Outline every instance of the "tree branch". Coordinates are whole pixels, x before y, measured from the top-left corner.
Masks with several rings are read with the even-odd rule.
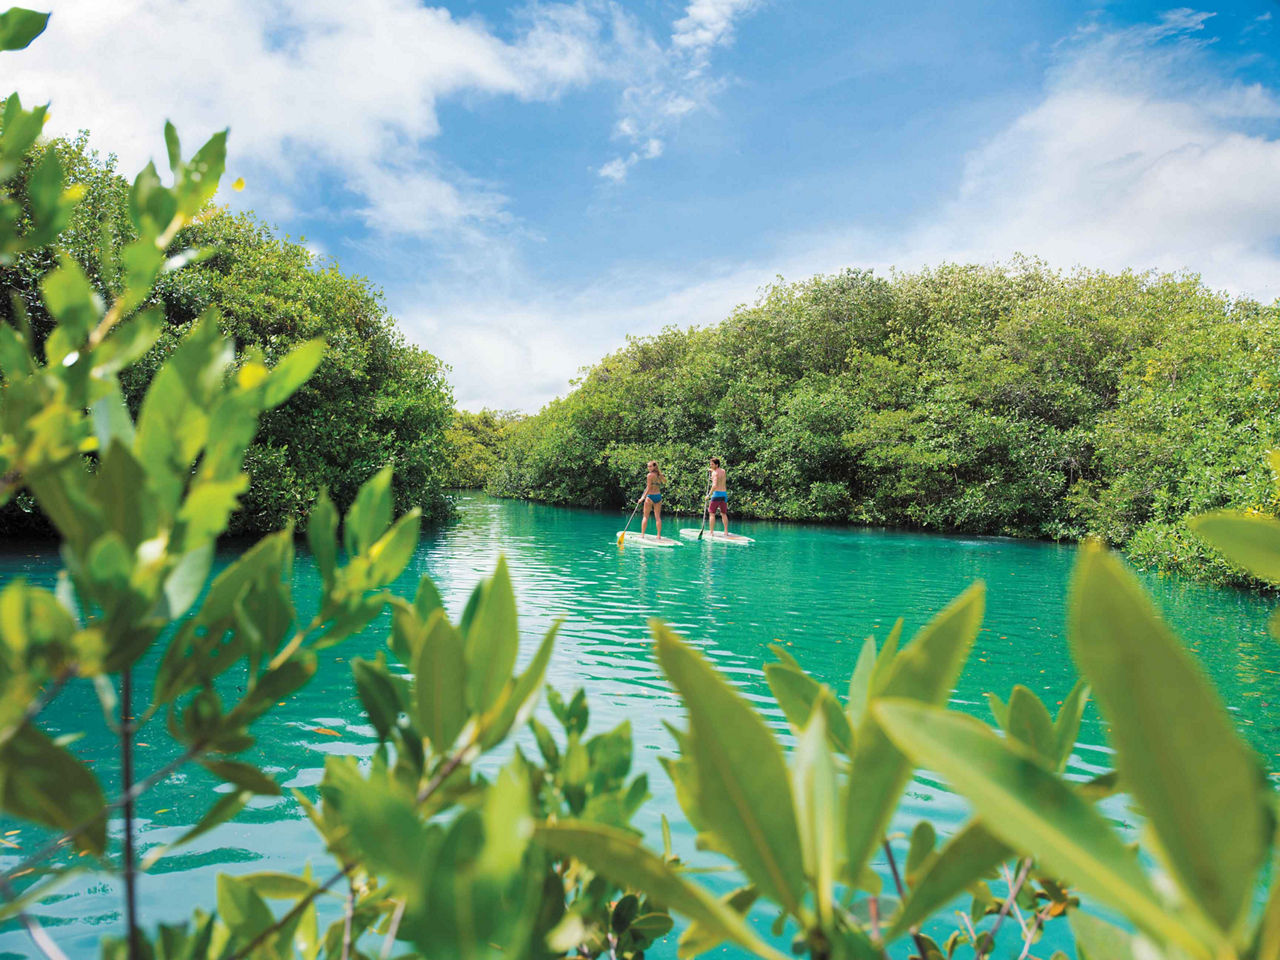
[[[1032,864],[1032,859],[1028,857],[1024,859],[1014,883],[1010,888],[992,929],[988,934],[989,939],[983,949],[978,949],[975,954],[975,960],[982,960],[988,951],[985,947],[994,947],[995,938],[1015,899],[1026,880]]]
[[[887,837],[883,842],[883,847],[887,856],[893,880],[901,902],[905,906],[907,894],[897,866],[896,861]],[[912,926],[909,931],[919,952],[920,960],[929,960],[927,948],[920,935],[918,926]]]

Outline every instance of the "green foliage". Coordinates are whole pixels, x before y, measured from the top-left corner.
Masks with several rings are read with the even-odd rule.
[[[451,426],[445,432],[445,439],[448,449],[448,468],[444,483],[447,488],[479,489],[491,484],[500,460],[502,447],[512,426],[522,418],[513,412],[486,410],[476,413],[455,409]]]
[[[586,694],[547,697],[557,733],[533,716],[558,634],[553,624],[521,668],[517,603],[504,560],[473,592],[456,624],[426,576],[411,601],[386,589],[410,563],[420,527],[416,508],[397,517],[394,469],[383,466],[350,495],[345,517],[322,491],[305,531],[322,578],[312,620],[301,622],[292,592],[293,528],[266,535],[211,580],[212,550],[249,486],[245,469],[260,423],[324,370],[324,346],[311,339],[278,356],[228,341],[216,309],[203,310],[157,360],[152,347],[171,332],[151,304],[161,273],[192,269],[205,253],[171,248],[213,195],[224,164],[225,133],[185,160],[173,127],[165,129],[173,186],[167,188],[150,166],[137,177],[124,210],[132,230],[107,293],[65,253],[37,284],[47,323],[40,336],[18,296],[13,322],[0,325],[0,503],[26,492],[58,531],[65,568],[54,591],[15,581],[0,588],[0,811],[58,832],[52,841],[0,875],[1,918],[18,917],[42,953],[59,956],[51,937],[27,911],[77,869],[123,874],[125,936],[102,941],[105,959],[266,960],[369,957],[376,938],[384,955],[473,958],[617,957],[636,960],[673,928],[672,911],[689,919],[677,952],[691,958],[728,942],[771,960],[786,956],[760,936],[748,912],[775,912],[774,935],[815,960],[883,960],[908,946],[920,960],[985,960],[1009,916],[1017,916],[1025,959],[1047,925],[1067,917],[1082,957],[1273,960],[1280,955],[1275,792],[1191,655],[1171,635],[1122,563],[1095,543],[1081,551],[1070,598],[1070,647],[1083,678],[1055,715],[1025,685],[989,700],[1001,732],[944,707],[982,623],[984,588],[972,585],[901,646],[901,625],[863,644],[844,700],[781,650],[766,676],[797,741],[791,750],[731,683],[662,623],[653,622],[657,661],[687,706],[688,728],[670,728],[679,753],[664,763],[701,848],[725,858],[746,885],[716,899],[672,850],[666,822],[662,854],[648,849],[633,822],[650,791],[646,776],[633,774],[630,723],[590,735]],[[320,655],[390,610],[386,651],[352,661],[353,686],[378,740],[369,759],[330,755],[315,801],[293,793],[335,862],[333,871],[219,876],[214,908],[149,933],[137,912],[135,875],[280,786],[247,759],[256,720],[313,676]],[[794,353],[795,329],[739,315],[747,360],[791,375],[828,371],[879,337],[937,346],[954,326],[997,327],[1006,310],[1052,285],[1033,270],[1017,278],[959,269],[946,297],[918,277],[889,288],[856,274],[837,287],[773,292],[781,307],[804,306],[805,349]],[[136,860],[133,803],[150,788],[193,762],[229,787],[183,837]],[[120,745],[120,793],[49,730],[42,711],[71,685],[91,686]],[[1215,511],[1193,522],[1197,535],[1261,580],[1280,570],[1280,524],[1255,512]],[[970,802],[974,819],[940,847],[934,826],[919,821],[907,837],[888,831],[915,766],[935,771]],[[29,194],[30,212],[0,203],[0,255],[10,262],[47,242],[40,224],[69,219],[77,196],[54,179]],[[1091,690],[1110,725],[1116,770],[1085,784],[1063,775]],[[15,95],[6,102],[0,162],[20,163],[37,136],[41,111],[22,111]],[[1146,821],[1135,846],[1097,806],[1120,790]],[[144,728],[176,759],[147,772],[136,769],[131,746]],[[26,45],[44,22],[14,13],[0,19],[0,47]],[[155,362],[132,409],[121,382],[135,364]],[[133,667],[148,654],[158,662],[153,689],[139,697]],[[1080,911],[1083,897],[1124,917],[1135,934]],[[941,945],[942,912],[967,896],[968,908]],[[321,931],[316,901],[332,894],[343,914]],[[1116,388],[1124,371],[1099,360],[1087,376]],[[656,364],[679,337],[632,346]],[[71,868],[46,863],[69,843],[83,854]],[[849,325],[838,311],[850,295],[869,306]],[[870,865],[882,851],[893,888]],[[537,439],[521,423],[512,442]],[[616,447],[620,463],[639,450]]]
[[[235,344],[237,365],[243,365],[255,349],[269,366],[280,362],[295,348],[316,339],[327,343],[321,364],[309,380],[262,414],[244,463],[251,480],[228,529],[232,533],[263,533],[306,520],[319,489],[326,488],[340,507],[348,506],[360,484],[385,464],[394,464],[396,511],[418,507],[429,520],[444,517],[449,509],[444,493],[452,399],[442,364],[434,356],[404,341],[375,287],[314,256],[304,245],[278,238],[250,213],[233,214],[209,204],[213,192],[204,189],[184,199],[188,212],[164,248],[171,258],[184,257],[182,270],[167,270],[124,311],[151,304],[162,311],[163,322],[151,348],[123,371],[120,379],[127,406],[136,412],[155,373],[203,314],[216,309],[221,333]],[[30,243],[0,267],[0,281],[11,291],[0,311],[12,324],[24,313],[40,346],[56,321],[42,294],[43,281],[62,259],[74,261],[103,300],[122,298],[135,265],[129,258],[138,231],[130,214],[132,186],[116,172],[114,159],[100,160],[83,134],[74,141],[56,140],[29,145],[8,182],[11,197],[25,210],[19,222]],[[58,229],[39,229],[29,210],[45,169],[63,169],[78,204],[67,213],[43,219]],[[36,504],[22,496],[0,514],[0,530],[39,532],[48,528]]]
[[[715,326],[636,338],[588,371],[571,394],[511,427],[502,442],[502,461],[488,485],[490,492],[553,502],[615,507],[633,501],[647,461],[656,457],[671,481],[663,506],[695,514],[703,508],[706,457],[719,456],[728,469],[731,507],[735,515],[899,525],[938,530],[1070,539],[1097,536],[1127,549],[1138,563],[1224,582],[1251,582],[1187,529],[1188,517],[1223,506],[1280,514],[1261,454],[1280,439],[1280,357],[1272,347],[1280,335],[1280,311],[1247,300],[1229,301],[1186,275],[1055,273],[1035,262],[1017,261],[1005,267],[952,266],[881,279],[859,270],[776,287]]]

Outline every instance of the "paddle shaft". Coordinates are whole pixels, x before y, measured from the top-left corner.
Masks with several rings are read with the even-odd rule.
[[[635,515],[644,499],[644,494],[639,497],[624,529],[620,542],[622,538],[628,532],[630,524],[633,520]]]
[[[704,508],[698,536],[699,541],[703,538],[703,535],[709,513],[709,502],[714,481],[709,479],[708,489],[704,499]]]

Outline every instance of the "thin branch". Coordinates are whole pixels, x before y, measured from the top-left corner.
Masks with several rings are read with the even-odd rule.
[[[872,896],[868,904],[870,920],[873,938],[878,941],[881,937],[878,896]]]
[[[1044,924],[1047,918],[1050,907],[1046,906],[1044,910],[1036,912],[1031,930],[1026,936],[1023,948],[1017,960],[1026,960],[1032,945]]]
[[[35,945],[48,960],[69,960],[56,944],[36,918],[24,911],[19,913],[19,917]]]
[[[36,918],[21,910],[16,914],[29,936],[41,954],[49,960],[67,960],[66,956],[56,944]],[[16,895],[9,883],[0,882],[0,888],[11,901]]]
[[[988,934],[988,940],[984,947],[977,950],[975,954],[975,960],[981,960],[987,952],[985,946],[994,946],[995,938],[1015,899],[1026,880],[1032,864],[1031,858],[1025,858],[1014,883],[1010,888],[995,922]]]
[[[305,910],[320,894],[325,892],[354,869],[357,864],[349,863],[344,865],[323,883],[303,897],[277,921],[260,932],[250,943],[233,954],[228,960],[243,960],[271,936],[286,925]],[[446,779],[469,755],[474,745],[474,736],[468,743],[451,756],[417,795],[416,803],[419,807],[436,792]]]
[[[1015,900],[1012,906],[1012,914],[1018,923],[1024,937],[1029,934],[1028,926],[1020,908]],[[1014,878],[1012,873],[1007,866],[1002,864],[1001,868],[1007,884],[1012,887]]]
[[[423,788],[419,792],[416,798],[416,803],[420,805],[436,792],[443,783],[464,761],[470,754],[475,742],[474,736],[466,745],[454,753]]]
[[[406,900],[402,899],[397,902],[386,937],[380,954],[381,960],[388,960],[391,954],[406,907]]]
[[[883,842],[883,847],[887,857],[893,879],[901,902],[905,907],[907,896],[905,887],[901,878],[891,846],[887,838]],[[920,960],[928,960],[929,954],[926,946],[920,934],[918,924],[911,927],[909,931],[919,952]]]
[[[167,778],[203,751],[207,743],[201,741],[145,779],[137,783],[130,789],[105,806],[102,812],[85,821],[51,841],[16,865],[0,875],[0,892],[4,891],[9,882],[54,854],[62,847],[99,822],[103,814],[109,812],[137,799],[148,790]],[[12,899],[11,894],[5,893],[6,898]]]
[[[341,960],[350,960],[352,944],[352,931],[354,900],[354,888],[352,884],[345,899],[344,915],[343,942]]]
[[[299,915],[322,893],[326,892],[340,880],[348,875],[355,865],[349,863],[333,874],[322,884],[300,900],[277,921],[263,930],[247,945],[232,955],[228,960],[243,960],[271,936]]]

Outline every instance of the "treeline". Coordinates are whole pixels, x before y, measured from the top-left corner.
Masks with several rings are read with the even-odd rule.
[[[1188,516],[1222,506],[1276,513],[1279,506],[1263,454],[1280,443],[1280,319],[1275,308],[1213,292],[1194,276],[1050,270],[1039,262],[1019,260],[1003,267],[950,265],[883,278],[859,269],[774,287],[715,326],[635,338],[589,370],[572,393],[509,427],[490,492],[554,503],[617,506],[638,496],[647,459],[658,458],[672,482],[665,502],[678,510],[700,511],[708,455],[720,456],[729,470],[731,507],[737,516],[852,522],[950,531],[1074,540],[1094,536],[1126,548],[1137,563],[1227,583],[1241,577],[1188,531]]]
[[[454,411],[452,423],[444,433],[448,451],[448,466],[445,476],[445,487],[479,489],[492,483],[501,462],[503,446],[512,427],[522,417],[516,412],[485,409],[477,413],[459,409]]]
[[[171,255],[196,246],[214,251],[208,258],[162,276],[142,308],[159,305],[168,323],[157,346],[121,375],[122,388],[134,414],[154,373],[204,311],[217,309],[223,334],[234,342],[237,354],[256,344],[271,365],[303,341],[322,336],[329,346],[318,372],[283,405],[265,414],[244,462],[252,481],[231,524],[230,533],[268,532],[305,519],[322,486],[342,508],[350,504],[359,486],[384,465],[394,464],[396,510],[420,507],[427,518],[444,518],[451,508],[444,492],[449,460],[445,432],[452,420],[452,395],[443,364],[430,353],[404,341],[379,292],[366,278],[343,273],[333,262],[315,255],[302,244],[279,238],[255,215],[211,207],[178,233],[170,247]],[[28,182],[45,150],[57,151],[69,183],[84,192],[68,226],[51,245],[22,253],[0,269],[0,282],[8,294],[0,299],[3,322],[29,322],[39,344],[54,326],[40,291],[41,280],[65,257],[76,261],[101,296],[110,303],[128,273],[120,252],[138,234],[129,214],[130,183],[117,172],[114,158],[100,158],[83,133],[77,140],[48,140],[32,150],[21,172],[4,187],[15,200],[29,209]],[[0,509],[0,534],[42,534],[49,528],[30,498],[24,496]]]

